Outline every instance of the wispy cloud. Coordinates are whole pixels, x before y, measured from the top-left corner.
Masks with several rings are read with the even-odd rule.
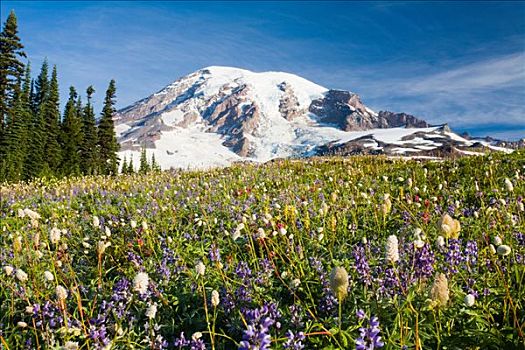
[[[525,125],[525,61],[525,51],[512,54],[482,59],[476,62],[452,62],[446,67],[431,67],[416,61],[402,63],[398,62],[376,66],[357,67],[337,69],[331,72],[322,70],[305,68],[305,74],[321,80],[324,76],[325,83],[333,87],[349,89],[358,92],[365,102],[377,109],[399,111],[415,114],[433,123],[442,123],[447,122],[456,127],[465,128],[482,125],[492,125],[497,123],[501,125]]]

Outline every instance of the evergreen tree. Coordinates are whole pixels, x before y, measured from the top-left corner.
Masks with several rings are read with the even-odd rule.
[[[87,95],[87,103],[82,114],[82,131],[83,137],[81,147],[81,167],[82,173],[90,175],[97,173],[97,165],[98,161],[97,154],[98,144],[96,123],[94,111],[91,102],[92,96],[95,91],[93,87],[89,86],[86,91]]]
[[[49,95],[43,100],[43,105],[40,109],[41,113],[43,113],[43,118],[45,122],[45,145],[44,149],[45,159],[43,174],[45,176],[55,176],[59,175],[59,168],[61,160],[61,152],[59,140],[60,136],[60,127],[59,123],[60,119],[59,102],[59,93],[58,80],[56,66],[53,67],[51,80],[49,86]]]
[[[43,170],[45,167],[45,155],[46,129],[44,102],[48,99],[49,95],[48,64],[46,58],[42,65],[40,73],[33,85],[34,85],[33,94],[29,97],[31,98],[30,105],[32,117],[28,129],[30,142],[28,146],[28,152],[24,171],[25,179],[29,179],[43,175]]]
[[[43,103],[49,94],[49,89],[50,83],[48,75],[49,75],[48,70],[49,72],[47,57],[42,64],[41,71],[34,84],[34,91],[32,105],[33,114],[35,115],[41,112],[41,110],[43,107]]]
[[[122,174],[126,174],[127,172],[127,161],[125,156],[124,156],[121,167],[121,169],[120,173]]]
[[[77,93],[74,87],[70,86],[70,92],[69,99],[65,107],[62,125],[62,135],[61,139],[62,149],[62,175],[68,176],[71,175],[78,175],[81,173],[80,162],[80,151],[82,140],[82,122],[80,113],[82,109],[80,101],[77,98]]]
[[[161,171],[160,165],[156,163],[155,155],[156,154],[152,153],[151,166],[151,170],[155,172]]]
[[[140,173],[144,174],[149,172],[150,171],[150,167],[148,163],[146,149],[144,146],[141,151],[140,161],[139,172]]]
[[[135,172],[134,167],[133,161],[133,157],[132,154],[128,165],[127,172],[129,174],[133,174]]]
[[[8,115],[9,108],[13,106],[16,99],[15,92],[22,76],[24,73],[24,64],[20,60],[21,57],[26,57],[22,44],[18,35],[17,19],[14,11],[12,10],[9,15],[0,34],[0,136],[7,127],[6,119]]]
[[[20,85],[15,90],[15,102],[8,112],[9,118],[12,121],[9,126],[5,131],[2,143],[3,154],[0,163],[0,170],[1,168],[0,178],[10,181],[18,181],[23,179],[24,173],[24,163],[27,155],[28,133],[28,123],[31,117],[29,106],[26,104],[23,92]]]
[[[100,166],[100,170],[102,174],[118,174],[118,157],[117,153],[120,147],[117,141],[114,129],[113,115],[115,114],[114,101],[116,92],[115,81],[111,80],[106,93],[104,104],[99,125],[98,126],[98,138]]]

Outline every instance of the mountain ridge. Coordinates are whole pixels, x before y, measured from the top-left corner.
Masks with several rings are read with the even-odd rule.
[[[365,142],[347,154],[353,154],[359,149],[366,153],[370,150],[384,154],[429,153],[429,147],[438,148],[445,144],[423,137],[415,137],[408,147],[389,147],[393,143],[399,146],[408,143],[396,137],[384,138],[387,133],[404,137],[409,134],[441,132],[448,140],[446,144],[452,143],[458,147],[459,137],[443,127],[433,127],[425,121],[409,114],[384,111],[376,112],[363,103],[359,95],[349,91],[328,89],[291,73],[279,72],[256,72],[232,67],[210,66],[184,76],[148,97],[118,111],[115,117],[117,136],[122,148],[121,156],[135,156],[143,146],[155,155],[162,167],[204,167],[229,164],[238,160],[267,161],[275,158],[300,157],[321,154],[332,154],[336,149],[341,152],[340,142],[349,142],[364,136],[362,132],[382,135],[383,139],[372,142]],[[185,143],[192,143],[210,154],[192,153]],[[461,145],[470,147],[474,142],[461,138]]]

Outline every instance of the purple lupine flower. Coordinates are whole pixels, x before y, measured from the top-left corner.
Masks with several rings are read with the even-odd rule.
[[[174,340],[174,344],[175,348],[181,349],[184,347],[188,346],[190,343],[190,341],[186,339],[185,340],[184,332],[181,332],[179,337]]]
[[[303,327],[304,326],[303,317],[303,311],[300,305],[292,304],[294,305],[289,306],[290,316],[291,314],[290,321],[291,325],[295,328],[298,329]]]
[[[243,333],[242,342],[241,340],[239,350],[259,350],[270,349],[271,339],[269,334],[270,328],[275,325],[276,328],[280,328],[280,324],[277,320],[282,316],[275,303],[271,303],[269,304],[264,304],[261,308],[244,310],[243,314],[248,324],[247,328]]]
[[[461,266],[464,261],[464,258],[461,251],[461,240],[457,239],[449,239],[448,246],[445,253],[445,264],[444,268],[445,272],[454,274],[458,272],[458,268]]]
[[[356,315],[358,319],[358,320],[362,320],[364,319],[366,315],[364,311],[365,310],[359,309],[356,311]]]
[[[127,254],[128,261],[132,262],[138,267],[142,266],[143,265],[143,261],[141,257],[133,252],[134,251],[129,251]]]
[[[240,261],[236,267],[235,272],[235,273],[240,279],[245,280],[251,278],[252,272],[248,265],[245,261]]]
[[[469,270],[476,265],[478,256],[478,249],[477,242],[475,241],[469,240],[466,244],[465,250],[464,253],[464,259],[466,263]]]
[[[272,324],[273,320],[269,318],[265,318],[261,324],[257,327],[252,325],[248,325],[247,329],[244,331],[242,339],[244,339],[240,343],[239,350],[266,350],[270,349],[271,339],[270,335],[268,334],[269,328]]]
[[[190,344],[190,350],[206,350],[206,346],[203,340],[201,339],[192,339],[191,343]]]
[[[338,304],[338,300],[334,295],[331,288],[329,287],[324,287],[323,290],[323,295],[318,305],[319,311],[324,314],[326,315],[330,315],[332,313],[336,310]]]
[[[515,232],[514,235],[517,242],[519,246],[525,246],[525,234],[524,234],[520,232]]]
[[[416,278],[428,278],[432,276],[434,272],[434,267],[435,257],[430,245],[426,243],[419,249],[412,249],[409,251],[413,252],[414,276]]]
[[[326,272],[322,263],[321,260],[315,257],[309,257],[309,261],[310,265],[316,272],[320,281],[323,286],[324,287],[329,289],[329,282],[327,272]]]
[[[299,332],[295,334],[290,330],[288,330],[286,334],[287,339],[283,345],[285,349],[297,350],[301,350],[305,347],[303,343],[301,343],[305,340],[305,336],[303,332]]]
[[[221,259],[220,252],[218,247],[215,242],[211,246],[209,253],[209,257],[212,262],[219,262]]]
[[[371,284],[370,269],[366,256],[365,249],[363,245],[359,244],[360,245],[355,246],[352,253],[355,261],[355,269],[358,275],[358,280],[366,286],[368,286]]]
[[[356,350],[370,350],[382,348],[384,344],[381,340],[381,336],[379,336],[380,331],[379,326],[379,321],[377,317],[373,316],[370,320],[367,328],[362,327],[359,329],[360,335],[356,340]]]

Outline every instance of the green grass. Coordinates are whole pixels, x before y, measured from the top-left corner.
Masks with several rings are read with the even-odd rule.
[[[440,162],[393,160],[382,157],[359,157],[277,161],[262,165],[235,165],[230,168],[196,172],[168,172],[112,177],[88,177],[5,185],[0,190],[0,349],[57,348],[67,345],[84,349],[113,348],[173,348],[182,331],[188,340],[198,331],[207,349],[238,349],[249,325],[271,337],[270,349],[282,349],[289,344],[290,333],[304,333],[304,349],[328,349],[355,348],[360,326],[366,328],[372,316],[378,316],[380,335],[386,349],[502,349],[523,348],[525,325],[525,214],[523,210],[525,157],[522,150],[510,155],[491,155]],[[339,302],[330,288],[330,272],[341,265],[349,274],[348,296]],[[447,236],[438,223],[445,212],[461,223],[458,239],[443,237],[444,246],[436,245],[439,236]],[[431,292],[436,274],[447,275],[449,301],[440,305]],[[398,238],[399,262],[388,261],[385,243],[392,234]],[[139,294],[132,282],[140,271],[148,274],[147,293]],[[496,235],[512,250],[505,257],[493,252]],[[27,207],[42,216],[33,220],[18,213]],[[59,301],[56,286],[64,286],[69,296]],[[53,243],[50,236],[53,226],[61,231],[59,240]],[[210,303],[213,290],[219,292],[219,305]],[[476,295],[473,306],[465,304],[466,294]],[[19,269],[28,274],[25,282],[15,277]],[[199,261],[205,265],[204,276],[196,272]],[[53,274],[53,281],[45,280],[45,270]],[[513,184],[512,192],[505,183],[506,177]],[[418,237],[422,242],[420,248],[413,246]],[[364,319],[357,316],[358,310],[364,310]],[[8,277],[5,267],[15,268]],[[99,219],[99,226],[94,226],[94,215]]]

